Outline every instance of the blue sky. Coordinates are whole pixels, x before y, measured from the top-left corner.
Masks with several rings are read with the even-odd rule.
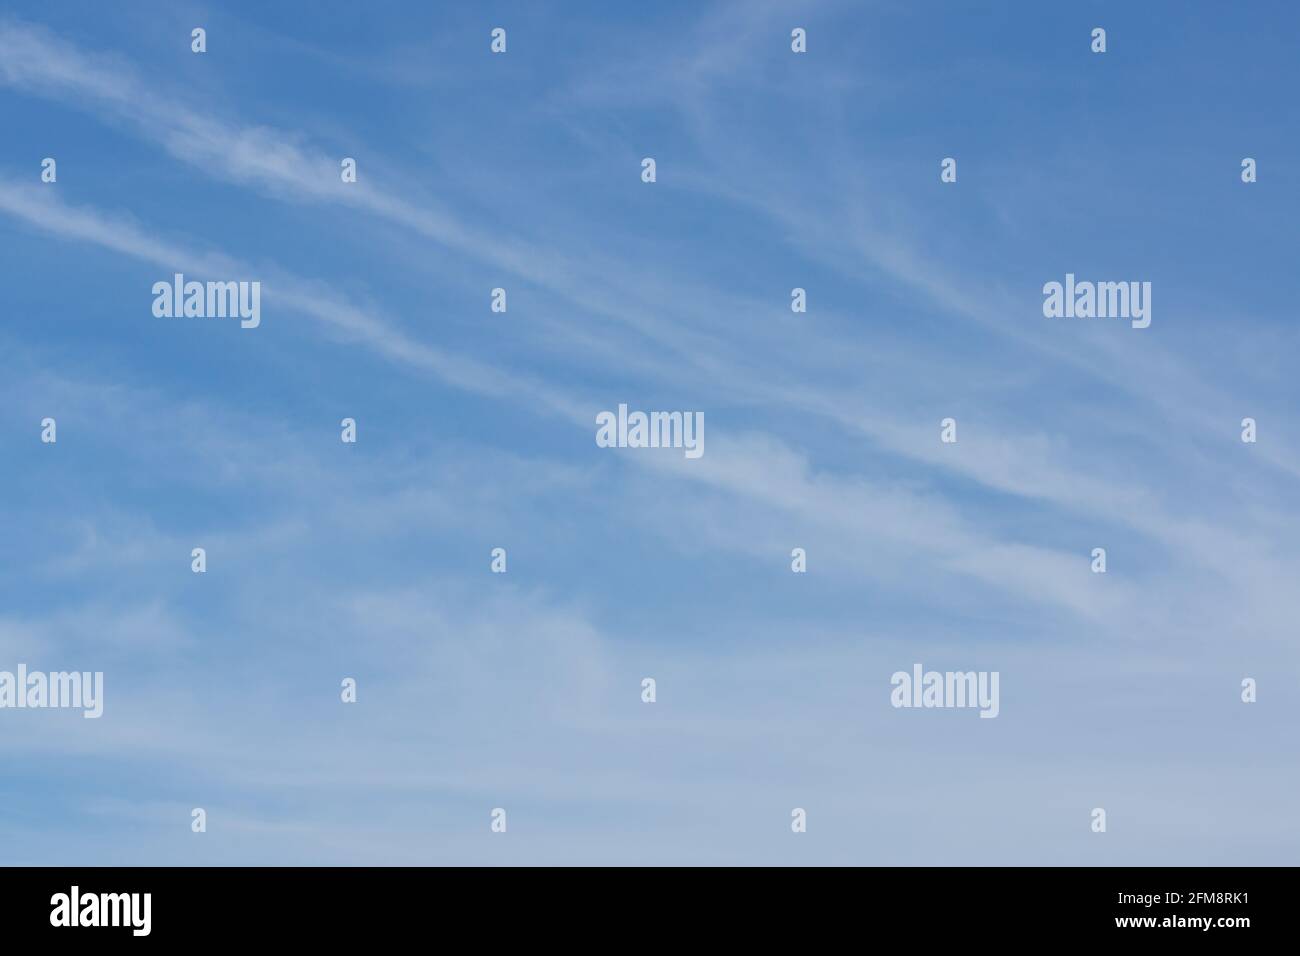
[[[1296,420],[1297,13],[1292,5],[1180,3],[323,4],[11,3],[0,18],[0,244],[4,265],[0,395],[0,669],[103,670],[105,716],[92,722],[71,711],[0,710],[0,863],[1281,864],[1297,859],[1300,424]],[[173,275],[263,282],[262,325],[153,317],[151,285]],[[1001,714],[891,708],[890,675],[913,665],[1001,673]],[[705,413],[705,455],[596,447],[595,414],[619,405]],[[1044,318],[1042,286],[1069,273],[1091,280],[1152,282],[1152,324]],[[508,810],[508,833],[489,832],[491,808]],[[339,182],[343,156],[357,158],[358,183]],[[492,548],[508,549],[508,573],[489,572]],[[208,572],[190,573],[191,548],[207,548]],[[807,809],[808,833],[790,833],[791,808]],[[958,443],[939,442],[942,418],[958,420]],[[39,441],[43,417],[58,419],[57,444]],[[495,26],[509,31],[505,55],[488,52]],[[1090,573],[1092,548],[1107,548],[1107,574]],[[790,311],[791,288],[807,288],[808,313]],[[190,832],[190,808],[206,808],[208,832]],[[492,288],[508,290],[508,313],[489,311]],[[357,419],[357,444],[339,442],[343,417]],[[807,549],[808,573],[790,573],[793,547]],[[358,703],[339,702],[345,676],[358,680]],[[1107,809],[1108,832],[1090,832],[1091,808]],[[193,27],[207,29],[208,53],[189,51]],[[956,157],[958,182],[940,183],[939,163]],[[790,52],[792,28],[807,29],[808,53]],[[57,183],[39,181],[45,156],[58,159]],[[1240,182],[1245,156],[1258,160],[1259,182]],[[657,679],[658,701],[641,703],[641,678]],[[1258,680],[1258,703],[1240,702],[1244,677]],[[1107,53],[1089,51],[1094,26],[1107,29]],[[1246,416],[1258,420],[1258,443],[1239,440]],[[640,181],[644,156],[657,159],[657,183]]]

